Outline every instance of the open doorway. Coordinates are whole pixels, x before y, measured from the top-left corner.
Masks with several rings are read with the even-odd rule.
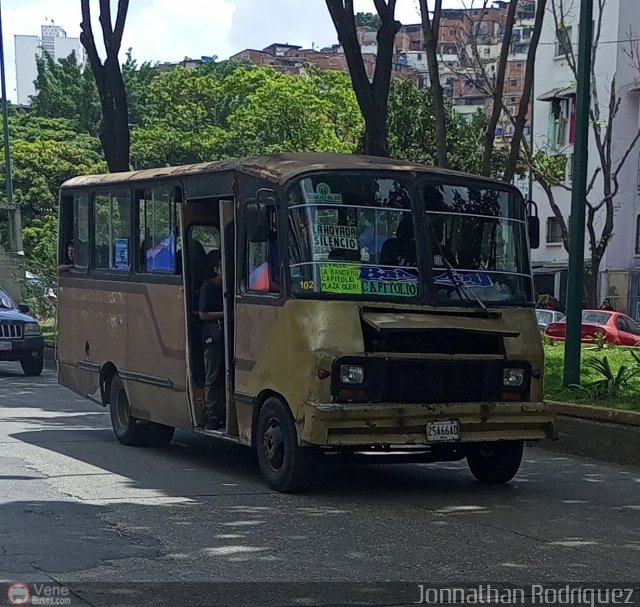
[[[234,236],[233,221],[226,221],[225,210],[226,201],[207,199],[200,201],[190,201],[184,205],[183,217],[184,251],[184,277],[185,303],[187,314],[187,350],[190,392],[194,426],[205,427],[212,417],[211,402],[216,402],[219,421],[227,420],[226,424],[222,423],[216,430],[222,432],[235,429],[235,418],[229,423],[231,406],[229,395],[233,393],[232,384],[233,353],[234,253]],[[216,381],[212,382],[212,348],[219,353],[219,374]],[[213,322],[207,311],[223,314]],[[219,351],[211,339],[221,340]],[[214,278],[216,266],[220,275],[219,279]],[[218,302],[212,305],[212,297]],[[207,401],[210,406],[207,413]]]

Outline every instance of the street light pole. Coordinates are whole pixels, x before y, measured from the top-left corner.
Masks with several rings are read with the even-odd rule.
[[[3,30],[2,25],[2,9],[0,3],[0,74],[2,101],[3,129],[4,143],[5,173],[7,204],[9,219],[10,245],[12,252],[19,253],[22,249],[21,223],[19,210],[14,207],[12,172],[9,134],[8,113],[8,107],[6,83]]]
[[[581,377],[581,336],[582,306],[584,286],[585,209],[586,205],[587,185],[591,71],[591,62],[593,22],[593,0],[581,0],[579,28],[579,43],[577,63],[576,120],[576,134],[574,148],[574,166],[572,192],[567,310],[564,376],[564,382],[566,386],[579,384]]]

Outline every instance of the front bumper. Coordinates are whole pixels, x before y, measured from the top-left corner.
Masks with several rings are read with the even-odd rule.
[[[21,339],[9,340],[12,345],[11,350],[0,350],[0,361],[12,362],[31,359],[41,355],[44,349],[44,338],[41,336],[35,336],[31,337],[25,337]]]
[[[447,444],[427,442],[426,427],[429,421],[459,419],[461,430],[460,443],[506,440],[539,440],[545,438],[556,438],[555,425],[555,415],[547,404],[540,402],[469,403],[438,405],[423,405],[390,403],[362,404],[347,404],[306,402],[303,408],[304,418],[302,422],[301,439],[306,444],[332,446],[421,445]]]

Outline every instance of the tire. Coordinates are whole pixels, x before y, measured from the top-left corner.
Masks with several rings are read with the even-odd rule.
[[[512,480],[518,472],[522,460],[524,441],[503,441],[501,442],[482,443],[472,445],[467,452],[467,461],[470,471],[479,482],[485,484],[503,484]]]
[[[41,352],[40,355],[36,358],[25,359],[20,361],[20,364],[24,374],[27,376],[40,376],[42,373],[44,365],[44,358]]]
[[[268,486],[277,491],[284,492],[296,492],[308,487],[311,481],[313,472],[312,449],[299,446],[295,424],[289,409],[280,399],[271,396],[265,402],[260,411],[256,431],[256,445],[259,462],[263,477]]]
[[[113,429],[117,439],[122,444],[128,446],[144,446],[148,444],[148,426],[139,423],[136,417],[132,417],[128,398],[124,386],[120,377],[116,374],[112,379],[110,385],[109,399],[110,403],[110,416]]]

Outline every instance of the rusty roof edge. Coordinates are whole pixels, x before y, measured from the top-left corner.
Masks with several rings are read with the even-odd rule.
[[[492,179],[412,162],[374,156],[319,153],[301,153],[297,154],[277,154],[182,165],[171,167],[162,167],[125,172],[78,176],[65,181],[61,187],[65,189],[152,181],[165,177],[179,177],[197,175],[215,171],[236,171],[267,179],[282,184],[292,178],[324,170],[376,170],[425,172],[436,175],[466,178],[513,188],[515,186]]]

